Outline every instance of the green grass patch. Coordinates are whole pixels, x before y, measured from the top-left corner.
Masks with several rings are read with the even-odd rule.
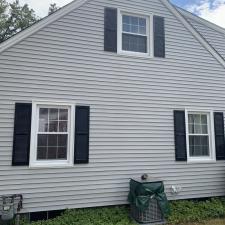
[[[32,225],[133,225],[137,224],[130,219],[129,214],[129,208],[125,206],[119,206],[117,207],[105,207],[99,208],[81,209],[67,210],[60,216],[56,218],[50,220],[44,221],[33,222]],[[191,225],[198,224],[198,222],[203,222],[207,220],[217,219],[221,218],[225,218],[225,198],[216,198],[203,201],[196,201],[188,200],[176,201],[170,202],[171,214],[168,219],[168,224],[173,225],[177,225],[186,224]],[[28,225],[29,223],[23,221],[21,225]]]

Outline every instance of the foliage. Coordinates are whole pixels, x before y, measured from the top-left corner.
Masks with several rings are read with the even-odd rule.
[[[26,4],[20,7],[19,0],[16,0],[12,3],[7,3],[6,0],[0,0],[0,43],[4,41],[15,34],[25,29],[30,26],[35,22],[38,20],[33,9],[30,9],[28,5]]]
[[[57,218],[46,221],[41,221],[33,222],[32,225],[136,225],[136,223],[132,222],[130,218],[129,217],[129,212],[127,207],[105,207],[103,208],[82,209],[72,210],[66,210],[64,214],[61,216],[57,217]],[[21,224],[24,225],[28,225],[25,223]]]
[[[85,209],[67,210],[60,216],[54,219],[46,221],[40,221],[34,222],[30,225],[137,225],[129,217],[129,211],[128,207],[123,206],[117,207],[111,207],[95,208]],[[217,218],[225,218],[225,198],[215,198],[207,200],[203,201],[199,201],[183,200],[170,202],[171,212],[172,212],[168,220],[170,225],[192,224],[193,225],[197,222],[201,222],[212,219]],[[213,221],[204,224],[223,224],[223,221],[219,219],[217,223]],[[21,225],[29,225],[25,222],[22,222]]]
[[[55,4],[57,3],[52,3],[51,5],[50,3],[48,14],[49,15],[53,13],[59,9],[59,7]]]
[[[172,213],[171,214],[168,220],[170,224],[174,224],[173,225],[191,222],[199,222],[215,218],[224,218],[225,216],[225,199],[213,198],[215,199],[211,199],[204,201],[190,201],[186,200],[180,201],[174,201],[170,203]]]

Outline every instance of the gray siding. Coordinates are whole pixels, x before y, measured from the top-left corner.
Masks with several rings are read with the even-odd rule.
[[[207,52],[169,11],[157,0],[148,1],[142,0],[128,1],[92,0],[86,4],[4,52],[0,56],[0,195],[16,193],[24,194],[24,211],[34,211],[122,204],[127,203],[128,184],[129,178],[139,176],[143,173],[148,173],[165,181],[166,189],[169,199],[178,199],[213,196],[220,196],[225,194],[225,166],[224,161],[214,163],[188,164],[184,162],[175,162],[173,122],[173,110],[188,107],[207,108],[220,111],[225,111],[225,83],[224,68]],[[14,112],[14,102],[29,102],[34,99],[38,100],[65,101],[78,104],[87,104],[91,106],[90,123],[90,163],[86,165],[76,165],[70,168],[33,169],[26,167],[11,167]],[[166,59],[152,59],[117,55],[103,51],[104,6],[119,7],[146,12],[156,13],[165,17],[166,35]],[[176,196],[172,195],[170,189],[173,184],[182,185],[182,192]]]
[[[213,29],[202,24],[200,21],[198,23],[197,21],[192,19],[188,19],[188,20],[194,27],[208,42],[223,58],[225,61],[225,34],[219,32]]]

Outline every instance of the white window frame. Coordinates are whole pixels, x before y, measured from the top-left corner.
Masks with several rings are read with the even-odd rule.
[[[74,150],[73,152],[74,146],[74,136],[75,118],[75,108],[74,104],[63,103],[61,102],[55,102],[55,103],[44,101],[46,102],[39,102],[33,101],[32,104],[32,113],[31,134],[30,155],[30,161],[29,165],[31,168],[35,167],[39,168],[42,167],[46,168],[53,167],[64,167],[73,166]],[[37,160],[37,137],[39,124],[39,108],[42,107],[49,107],[64,108],[68,108],[68,137],[67,156],[67,160]]]
[[[152,14],[148,15],[144,14],[125,10],[118,9],[117,20],[117,52],[118,54],[136,56],[146,57],[150,57],[152,58],[154,54],[154,46],[153,27],[153,16]],[[123,29],[122,19],[123,15],[134,16],[147,19],[146,20],[146,26],[147,44],[147,53],[135,52],[122,50],[122,27]]]
[[[211,110],[207,110],[189,109],[185,109],[185,121],[186,135],[187,153],[187,162],[189,163],[193,163],[216,162],[215,144],[214,127],[214,122],[213,111]],[[188,116],[190,114],[206,114],[207,116],[208,127],[209,145],[209,156],[190,156],[189,143],[189,135]]]

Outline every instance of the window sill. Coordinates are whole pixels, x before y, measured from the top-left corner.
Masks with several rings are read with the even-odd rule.
[[[148,59],[152,59],[155,57],[153,57],[148,54],[134,53],[130,52],[126,52],[120,51],[122,52],[117,52],[118,57],[119,56],[130,57],[137,58]]]
[[[218,162],[214,159],[189,159],[188,161],[187,159],[187,164],[200,164],[198,163],[205,164],[209,164]]]
[[[46,169],[57,168],[66,168],[73,167],[73,164],[67,163],[48,163],[50,164],[46,163],[33,163],[31,164],[30,164],[29,168],[34,169],[41,169],[41,168],[45,169],[48,168]]]

